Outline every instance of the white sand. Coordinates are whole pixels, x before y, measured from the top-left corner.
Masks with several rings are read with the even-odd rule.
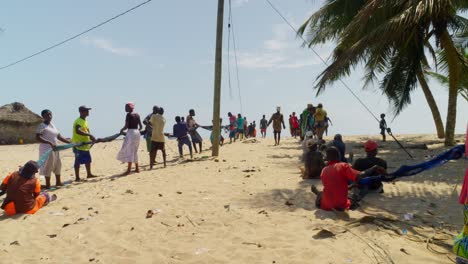
[[[360,210],[347,213],[325,212],[314,207],[315,196],[310,192],[310,185],[318,180],[301,181],[298,170],[301,151],[296,140],[289,138],[274,148],[272,138],[249,144],[239,143],[223,146],[219,159],[203,158],[209,151],[196,155],[196,161],[188,162],[172,161],[178,156],[175,142],[171,140],[168,146],[168,167],[163,169],[160,162],[153,171],[147,171],[148,158],[142,140],[140,157],[143,167],[141,173],[123,177],[117,176],[127,168],[115,159],[122,141],[95,145],[92,150],[93,160],[93,172],[101,177],[53,191],[60,198],[35,214],[28,216],[22,215],[11,218],[0,216],[0,263],[391,263],[390,258],[395,263],[452,263],[454,256],[450,251],[453,237],[460,231],[463,223],[462,207],[456,202],[465,168],[464,161],[451,162],[443,167],[401,180],[394,184],[385,184],[385,193],[367,195]],[[0,179],[30,159],[37,159],[38,145],[0,146]],[[416,158],[413,162],[392,142],[387,142],[381,150],[381,156],[387,160],[391,171],[402,165],[422,161],[425,155],[434,155],[445,149],[441,144],[429,144],[429,151],[411,150]],[[71,151],[63,151],[63,181],[73,179],[73,156]],[[412,135],[399,138],[407,143],[439,142],[431,135]],[[363,150],[357,146],[367,137],[351,137],[344,140],[354,143],[355,158],[363,155]],[[337,234],[334,238],[314,239],[321,227]],[[368,215],[383,219],[357,225],[349,224]],[[408,221],[403,220],[404,213],[412,213],[415,217]],[[148,209],[158,212],[151,218],[145,218]],[[426,244],[427,237],[442,245]],[[441,253],[428,251],[427,245]],[[16,240],[20,245],[11,245]],[[285,205],[288,200],[292,205]]]

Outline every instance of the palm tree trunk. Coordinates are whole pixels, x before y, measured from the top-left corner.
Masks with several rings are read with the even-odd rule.
[[[446,123],[445,142],[445,146],[450,146],[455,144],[454,136],[455,132],[456,119],[457,107],[457,99],[459,86],[461,67],[457,53],[456,49],[450,36],[447,30],[444,30],[441,35],[441,42],[442,48],[446,51],[449,77],[449,89],[448,106]]]
[[[439,110],[432,93],[428,85],[424,75],[421,69],[417,72],[417,77],[422,89],[432,114],[436,128],[438,138],[441,139],[445,137],[444,127],[441,116]]]

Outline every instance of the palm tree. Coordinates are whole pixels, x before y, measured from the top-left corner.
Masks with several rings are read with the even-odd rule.
[[[466,32],[468,28],[468,21],[456,14],[456,10],[463,11],[468,9],[468,1],[456,0],[360,0],[354,1],[338,0],[334,1],[328,0],[326,5],[308,19],[300,29],[300,34],[306,34],[309,39],[309,46],[335,39],[338,43],[334,51],[332,62],[320,76],[316,87],[319,93],[323,91],[326,86],[342,77],[350,74],[351,70],[360,63],[364,63],[366,86],[380,79],[379,86],[393,104],[396,115],[412,101],[410,95],[419,81],[429,104],[438,128],[443,127],[435,102],[425,80],[423,69],[428,65],[425,48],[434,53],[429,44],[433,38],[439,48],[446,52],[450,83],[449,96],[449,106],[446,129],[446,144],[453,144],[456,113],[456,101],[457,93],[453,94],[453,86],[459,84],[460,70],[464,64],[454,46],[449,32]]]

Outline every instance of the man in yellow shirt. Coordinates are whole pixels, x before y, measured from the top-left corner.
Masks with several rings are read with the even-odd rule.
[[[90,134],[90,131],[86,119],[89,115],[89,110],[92,109],[85,106],[80,106],[79,109],[80,117],[76,119],[73,125],[73,132],[72,143],[84,143],[95,142],[96,140],[94,136]],[[75,156],[75,161],[74,165],[76,181],[80,181],[80,177],[79,173],[81,164],[84,164],[87,172],[87,178],[92,178],[97,177],[91,174],[91,163],[92,161],[90,153],[91,144],[85,144],[80,146],[74,147],[73,152],[74,150]]]
[[[320,141],[321,139],[322,141],[323,136],[326,126],[326,121],[327,113],[323,108],[323,106],[320,102],[317,107],[314,115],[315,123],[315,127],[316,133]]]
[[[150,154],[150,169],[152,169],[155,163],[157,153],[158,149],[162,151],[164,167],[166,167],[166,163],[165,140],[165,132],[164,134],[165,118],[163,117],[164,109],[160,106],[159,109],[154,109],[155,114],[152,115],[149,122],[152,127],[152,135],[151,140],[152,142]]]

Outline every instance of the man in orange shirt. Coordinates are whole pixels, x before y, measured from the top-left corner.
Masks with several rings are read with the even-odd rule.
[[[33,161],[29,161],[18,171],[11,173],[3,180],[0,186],[0,196],[6,193],[6,197],[1,206],[2,209],[5,210],[5,214],[11,216],[19,213],[32,214],[36,213],[39,209],[56,199],[56,195],[50,196],[45,192],[41,192],[40,181],[35,176],[39,168],[37,162]]]
[[[330,211],[333,210],[343,211],[349,209],[354,209],[358,207],[357,201],[351,201],[348,197],[348,181],[356,182],[365,177],[374,173],[386,175],[386,172],[384,168],[378,166],[374,166],[371,168],[361,172],[353,169],[348,163],[340,162],[340,155],[338,150],[334,147],[329,147],[326,152],[326,155],[328,162],[327,166],[321,171],[321,180],[324,187],[322,192],[319,192],[313,184],[311,190],[317,195],[316,206],[321,209]]]

